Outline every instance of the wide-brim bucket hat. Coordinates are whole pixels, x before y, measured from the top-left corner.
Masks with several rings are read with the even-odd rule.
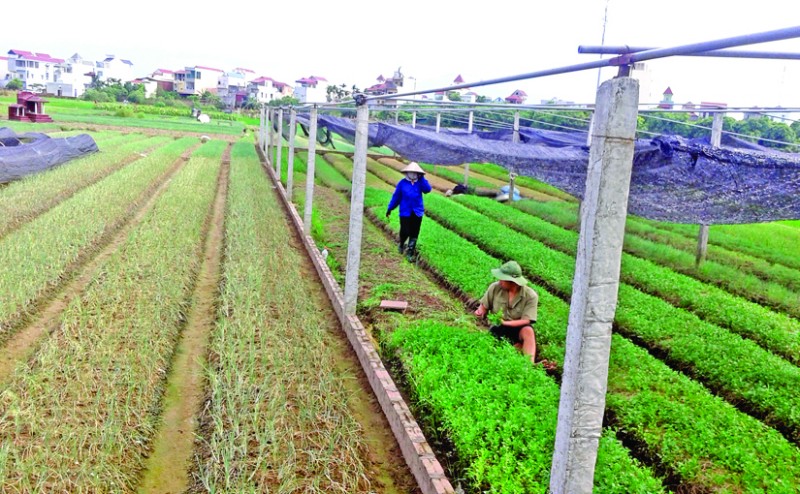
[[[499,268],[491,270],[492,275],[499,279],[513,282],[520,286],[527,286],[528,282],[523,276],[520,265],[514,261],[508,261]]]
[[[423,176],[426,172],[420,167],[418,163],[414,162],[410,162],[406,167],[401,170],[401,173],[415,172],[419,174],[423,174]]]

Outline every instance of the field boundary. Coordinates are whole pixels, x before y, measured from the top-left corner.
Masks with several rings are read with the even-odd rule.
[[[343,294],[312,238],[303,232],[303,222],[295,208],[288,200],[285,189],[276,176],[274,171],[267,163],[261,149],[256,146],[263,168],[272,181],[298,235],[317,272],[345,333],[378,400],[409,467],[423,493],[428,494],[451,494],[455,492],[426,438],[383,363],[366,330],[357,316],[345,316]]]

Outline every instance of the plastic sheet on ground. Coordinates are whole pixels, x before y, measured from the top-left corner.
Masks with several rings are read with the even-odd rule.
[[[54,138],[42,133],[27,133],[19,135],[9,128],[0,128],[0,184],[20,179],[28,175],[49,169],[76,158],[99,151],[93,138],[87,134],[81,134],[76,136],[63,138]]]

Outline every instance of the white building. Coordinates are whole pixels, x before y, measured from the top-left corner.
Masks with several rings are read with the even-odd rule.
[[[109,79],[116,79],[124,83],[130,81],[135,78],[132,61],[120,59],[112,55],[108,55],[103,61],[99,61],[95,63],[95,72],[99,80],[106,81]]]
[[[94,73],[95,63],[84,59],[76,53],[61,64],[57,65],[55,69],[54,78],[54,82],[48,82],[46,86],[46,92],[58,96],[73,97],[77,98],[83,95],[92,82],[92,74]]]
[[[52,57],[48,54],[42,53],[37,53],[21,50],[10,50],[8,53],[7,67],[10,74],[10,79],[17,78],[23,81],[23,90],[34,90],[38,89],[44,91],[48,82],[55,82],[54,76],[57,65],[63,64],[65,60]]]
[[[8,57],[0,56],[0,88],[4,88],[7,83],[12,79],[11,74],[8,69]]]
[[[294,95],[301,103],[305,103],[309,102],[314,103],[325,103],[327,100],[327,80],[323,77],[311,76],[307,78],[302,78],[296,81],[294,81],[300,85],[294,87]]]
[[[291,89],[289,85],[271,78],[262,76],[255,79],[250,82],[247,87],[247,91],[249,95],[255,98],[258,103],[268,103],[273,100],[281,98],[288,95],[292,95]]]
[[[206,91],[208,91],[216,93],[220,77],[224,74],[224,71],[215,68],[200,66],[186,67],[185,70],[175,72],[175,86],[174,90],[183,96],[194,95],[200,95]]]

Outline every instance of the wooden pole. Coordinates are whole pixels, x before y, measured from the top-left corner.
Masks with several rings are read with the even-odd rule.
[[[629,77],[619,77],[605,82],[598,88],[595,127],[590,154],[584,198],[581,214],[582,219],[570,307],[555,446],[550,479],[550,492],[554,494],[591,494],[594,473],[605,405],[612,326],[617,304],[620,267],[633,158],[638,104],[638,81]]]
[[[287,198],[290,202],[292,199],[293,185],[293,169],[295,154],[296,121],[296,116],[297,114],[295,109],[291,107],[290,112],[289,143],[287,163],[287,181],[286,190]]]
[[[353,157],[353,170],[351,192],[351,202],[348,247],[344,294],[344,307],[346,315],[355,315],[357,303],[363,220],[364,198],[365,193],[368,138],[368,126],[369,110],[368,105],[365,103],[358,106],[355,139],[355,149]]]
[[[304,214],[304,233],[310,234],[311,229],[313,205],[314,185],[315,176],[316,140],[318,121],[318,109],[315,104],[311,109],[310,114],[307,165],[306,188]]]

